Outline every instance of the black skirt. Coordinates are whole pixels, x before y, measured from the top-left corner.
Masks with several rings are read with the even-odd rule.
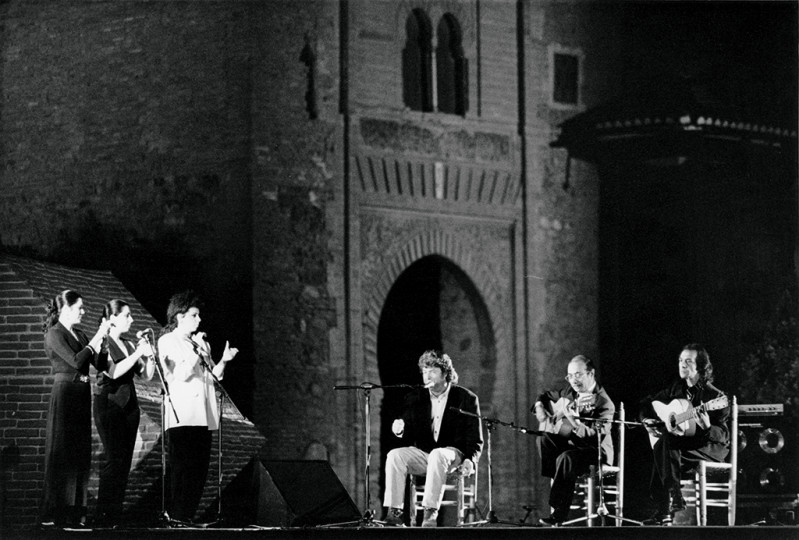
[[[91,384],[57,373],[49,404],[46,433],[44,498],[42,508],[42,521],[76,522],[86,515],[87,497],[87,489],[91,464]]]

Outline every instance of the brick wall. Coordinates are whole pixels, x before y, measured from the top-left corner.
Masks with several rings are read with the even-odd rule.
[[[252,78],[253,198],[253,265],[257,269],[252,292],[256,357],[255,421],[270,438],[264,454],[271,459],[298,459],[320,443],[327,450],[335,469],[347,458],[335,452],[339,419],[335,418],[329,343],[330,329],[336,325],[334,302],[328,280],[331,251],[340,250],[343,239],[335,236],[328,221],[328,207],[340,160],[338,113],[338,3],[325,1],[262,3],[254,12],[258,27],[253,46],[259,61]],[[315,104],[316,114],[309,111],[309,98]]]
[[[64,2],[3,2],[2,146],[4,159],[0,195],[0,243],[16,252],[83,267],[113,269],[161,321],[170,295],[185,288],[197,288],[207,302],[205,322],[217,347],[226,335],[243,349],[240,361],[231,372],[232,390],[248,411],[251,386],[252,354],[250,343],[250,220],[247,212],[250,196],[250,4],[237,2],[91,2],[72,0]]]

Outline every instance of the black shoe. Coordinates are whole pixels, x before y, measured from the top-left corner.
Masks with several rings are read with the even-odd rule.
[[[405,527],[404,521],[403,510],[400,508],[389,508],[386,516],[384,522],[385,525],[388,526]]]
[[[673,514],[686,508],[686,503],[682,495],[681,491],[676,490],[670,494],[669,513],[673,515]]]
[[[552,516],[548,517],[539,519],[539,523],[543,526],[550,527],[560,527],[563,521],[556,518]]]
[[[642,521],[643,525],[650,526],[654,526],[669,525],[672,523],[673,519],[671,514],[662,510],[657,510],[648,518]]]

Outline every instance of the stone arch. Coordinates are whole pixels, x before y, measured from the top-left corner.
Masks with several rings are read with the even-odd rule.
[[[402,272],[417,260],[430,255],[438,255],[448,259],[460,268],[472,281],[487,306],[495,342],[497,358],[507,358],[510,354],[509,342],[506,327],[503,323],[501,297],[498,286],[488,268],[480,262],[473,250],[467,249],[455,235],[439,230],[430,230],[419,234],[410,240],[390,257],[379,274],[381,276],[374,284],[364,305],[363,328],[364,364],[368,370],[377,365],[377,337],[381,311],[391,288]]]
[[[363,372],[373,376],[378,374],[378,332],[382,311],[391,289],[398,279],[410,266],[424,257],[437,256],[444,258],[457,267],[472,283],[484,304],[489,319],[493,342],[496,366],[510,358],[512,351],[508,330],[512,326],[507,324],[508,317],[503,317],[502,295],[499,286],[489,268],[483,264],[475,250],[467,248],[465,244],[456,234],[434,229],[420,233],[411,238],[403,245],[385,258],[386,262],[376,275],[381,276],[371,285],[371,289],[365,297],[363,315]],[[372,458],[382,457],[380,440],[381,424],[380,414],[371,414],[369,420]],[[383,496],[380,478],[382,473],[381,466],[371,469],[369,481],[371,493],[381,500]],[[490,414],[489,403],[481,403],[483,414]]]
[[[461,27],[462,33],[462,45],[467,56],[473,60],[476,54],[476,34],[475,29],[476,25],[473,8],[459,0],[431,1],[403,0],[396,3],[395,14],[395,45],[397,53],[401,52],[405,39],[405,22],[415,8],[423,10],[435,26],[445,14],[449,14],[457,19]]]

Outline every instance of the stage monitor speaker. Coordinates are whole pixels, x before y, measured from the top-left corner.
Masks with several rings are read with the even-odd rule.
[[[797,444],[797,432],[796,419],[786,413],[782,404],[759,404],[755,405],[739,405],[739,462],[738,493],[763,496],[796,493],[799,488],[797,481],[797,459],[799,455],[799,444]]]
[[[323,460],[293,460],[263,461],[255,457],[250,462],[222,492],[221,521],[226,526],[300,527],[355,522],[361,519],[361,514],[328,462]],[[205,518],[209,521],[213,520],[217,507],[215,503],[208,508]]]

